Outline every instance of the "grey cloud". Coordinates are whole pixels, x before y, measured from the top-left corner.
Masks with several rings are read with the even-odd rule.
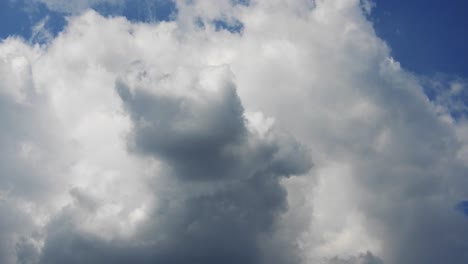
[[[463,263],[468,261],[467,247],[468,226],[465,218],[453,210],[453,204],[467,195],[466,189],[468,182],[464,176],[467,170],[456,157],[458,146],[457,138],[445,122],[436,116],[434,107],[422,93],[422,88],[409,77],[403,82],[380,82],[380,90],[373,99],[377,104],[382,105],[386,111],[383,116],[381,132],[385,133],[385,144],[383,148],[366,153],[361,153],[362,158],[355,161],[356,179],[368,197],[361,202],[362,210],[366,212],[370,229],[383,237],[384,258],[385,262],[406,264],[415,263]],[[381,75],[392,75],[387,72]],[[388,66],[382,66],[383,70]],[[388,78],[394,80],[398,78]]]
[[[154,193],[160,205],[153,209],[148,219],[140,225],[133,238],[109,241],[93,236],[89,236],[75,228],[77,216],[75,211],[64,211],[62,216],[49,224],[48,235],[40,263],[100,263],[104,262],[123,263],[233,263],[264,263],[266,250],[259,245],[260,239],[267,237],[274,231],[274,223],[278,216],[287,209],[286,192],[280,184],[280,178],[307,172],[311,165],[307,149],[289,136],[272,133],[267,138],[248,129],[243,109],[232,82],[229,78],[218,83],[215,91],[205,89],[202,83],[190,83],[189,89],[195,96],[158,94],[158,82],[150,87],[134,87],[122,80],[117,82],[116,89],[135,126],[128,137],[130,150],[138,154],[162,160],[166,167],[167,187],[170,191]],[[72,194],[87,205],[89,200],[75,190]],[[217,76],[222,69],[207,69]]]
[[[232,145],[235,153],[235,146],[247,135],[242,115],[243,110],[239,100],[232,86],[224,87],[219,99],[207,108],[198,106],[188,98],[172,98],[168,96],[152,96],[146,92],[137,90],[134,95],[127,95],[129,91],[125,84],[118,83],[117,88],[134,122],[136,128],[133,132],[135,150],[155,155],[175,164],[174,169],[178,170],[181,177],[192,178],[212,178],[228,176],[229,167],[238,168],[237,160],[231,157],[237,153],[229,154],[228,146]]]
[[[348,258],[344,258],[334,257],[327,261],[327,264],[384,264],[384,262],[379,258],[375,256],[370,252],[366,252],[366,253],[361,254],[358,256],[353,256]]]
[[[17,209],[18,204],[11,201],[0,198],[0,262],[5,263],[13,263],[16,259],[16,255],[17,251],[15,239],[19,236],[29,236],[29,234],[33,229],[34,225],[26,214]],[[21,251],[18,253],[22,253]]]
[[[40,250],[38,246],[33,242],[35,241],[31,241],[24,237],[22,237],[16,244],[16,262],[19,264],[33,264],[38,263],[40,254]]]
[[[86,209],[86,210],[93,211],[97,210],[99,207],[99,201],[94,197],[83,190],[79,188],[75,187],[73,187],[70,191],[70,196],[75,199],[76,204]]]
[[[246,121],[243,115],[244,110],[236,93],[234,84],[228,80],[220,85],[215,92],[204,90],[200,83],[194,83],[190,88],[198,94],[195,99],[188,96],[180,96],[164,95],[154,96],[148,91],[141,89],[130,89],[124,82],[118,81],[115,87],[134,123],[134,129],[130,136],[130,148],[149,156],[155,156],[167,162],[175,172],[176,176],[186,179],[201,180],[212,180],[235,177],[248,177],[262,170],[275,174],[285,175],[302,173],[307,170],[308,162],[307,158],[303,158],[304,148],[294,142],[282,142],[285,146],[280,146],[275,142],[267,145],[249,131],[246,126]],[[202,102],[198,102],[199,98],[207,98]],[[216,69],[213,71],[223,71],[223,69]],[[149,87],[154,90],[158,87]]]

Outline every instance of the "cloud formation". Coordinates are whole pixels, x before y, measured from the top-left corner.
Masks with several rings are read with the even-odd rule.
[[[426,81],[405,71],[391,58],[389,48],[376,35],[365,14],[372,10],[372,2],[352,0],[242,1],[176,1],[178,14],[173,22],[133,23],[122,17],[107,18],[89,10],[71,17],[65,30],[47,44],[33,46],[13,37],[0,43],[0,143],[0,263],[7,263],[317,263],[375,264],[388,263],[465,263],[468,259],[468,218],[458,210],[467,198],[468,130],[463,113],[455,118],[450,110],[450,96],[428,97],[423,88]],[[464,94],[466,86],[460,81],[451,88],[457,94]],[[219,26],[219,20],[226,25],[242,23],[242,31]],[[457,109],[465,106],[458,100]]]

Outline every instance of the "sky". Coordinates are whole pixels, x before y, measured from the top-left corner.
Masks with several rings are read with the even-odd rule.
[[[0,5],[0,241],[0,263],[13,264],[85,263],[254,264],[431,264],[468,262],[468,76],[466,38],[466,1],[296,0],[66,0],[1,0]]]
[[[447,2],[434,0],[428,1],[417,0],[413,1],[378,1],[371,16],[378,36],[385,40],[391,48],[394,56],[404,67],[413,72],[419,74],[433,75],[437,73],[442,73],[460,76],[468,76],[468,70],[464,62],[468,57],[468,52],[465,46],[468,38],[464,31],[468,20],[465,15],[468,5],[467,1],[457,0]]]

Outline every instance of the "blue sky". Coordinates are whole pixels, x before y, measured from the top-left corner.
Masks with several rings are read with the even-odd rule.
[[[62,30],[65,24],[64,14],[52,11],[47,8],[45,4],[40,3],[32,5],[27,5],[25,0],[20,0],[10,1],[8,0],[2,0],[0,3],[0,38],[4,39],[5,38],[13,35],[20,36],[26,39],[30,39],[32,35],[32,29],[35,24],[47,17],[50,19],[45,26],[55,34],[56,34]]]
[[[468,2],[464,0],[453,0],[449,1],[433,0],[391,1],[378,0],[372,14],[372,19],[377,34],[387,42],[391,48],[394,56],[405,68],[419,74],[431,75],[441,73],[468,76],[468,67],[466,63],[468,56],[468,36],[466,29],[468,22],[467,12],[468,8]]]
[[[71,14],[66,12],[52,10],[43,2],[27,0],[2,0],[0,3],[0,38],[4,39],[9,36],[15,35],[20,36],[28,40],[32,37],[32,28],[42,20],[47,19],[45,27],[55,35],[61,31],[66,26],[66,16]],[[171,1],[154,1],[136,0],[134,1],[125,1],[118,5],[110,4],[104,1],[98,4],[92,5],[92,8],[104,15],[119,16],[124,16],[133,21],[151,22],[152,21],[164,21],[172,19],[174,12],[176,12],[174,3]],[[32,39],[33,43],[36,40]]]

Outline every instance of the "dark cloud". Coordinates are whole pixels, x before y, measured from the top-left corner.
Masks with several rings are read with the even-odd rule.
[[[232,84],[226,84],[211,102],[206,102],[202,105],[196,103],[193,99],[181,97],[175,98],[167,95],[157,96],[152,96],[149,92],[137,90],[131,95],[125,84],[118,82],[117,90],[122,98],[130,114],[135,126],[132,137],[132,143],[135,150],[150,155],[155,155],[170,163],[178,176],[188,179],[213,179],[231,176],[231,172],[238,168],[240,159],[238,146],[247,135],[242,114],[243,110]]]
[[[14,256],[17,251],[15,243],[15,239],[19,236],[28,236],[33,229],[33,224],[28,215],[23,212],[17,208],[18,204],[13,201],[7,200],[0,198],[0,262],[5,263],[11,262],[15,260]],[[18,253],[22,254],[24,252],[20,250]]]
[[[306,173],[310,167],[310,160],[305,147],[288,137],[275,134],[271,131],[268,136],[263,137],[258,133],[248,128],[248,121],[244,116],[244,111],[231,80],[223,78],[212,91],[201,83],[191,83],[188,89],[195,93],[195,98],[185,95],[159,95],[150,89],[158,90],[157,84],[153,87],[135,87],[121,80],[116,84],[116,88],[133,122],[134,127],[128,138],[131,151],[163,161],[167,168],[166,175],[173,188],[168,192],[154,194],[160,202],[159,206],[153,209],[149,217],[139,228],[134,238],[109,241],[81,232],[76,228],[77,208],[72,208],[50,223],[41,263],[172,263],[176,264],[193,263],[263,263],[263,250],[259,245],[260,238],[273,232],[274,220],[287,208],[286,192],[280,184],[280,179],[289,175]],[[75,189],[71,192],[87,215],[99,209],[82,191]],[[208,77],[224,74],[225,69],[207,69]]]
[[[343,258],[335,257],[329,260],[328,260],[327,264],[384,264],[384,262],[379,258],[375,256],[370,252],[366,252],[366,253],[351,257],[347,258]]]

